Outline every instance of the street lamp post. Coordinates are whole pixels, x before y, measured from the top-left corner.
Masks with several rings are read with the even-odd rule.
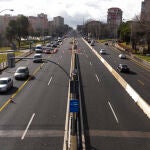
[[[15,11],[12,9],[4,9],[0,11],[1,14],[2,12],[7,10],[11,11]]]

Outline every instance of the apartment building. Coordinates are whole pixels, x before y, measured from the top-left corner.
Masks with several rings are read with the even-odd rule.
[[[17,16],[11,16],[10,14],[6,14],[2,16],[0,16],[0,32],[1,34],[5,32],[6,28],[7,27],[10,20],[16,20],[17,18]]]
[[[46,30],[48,30],[48,19],[46,14],[42,13],[40,14],[39,14],[36,16],[29,16],[28,19],[30,23],[30,25],[31,25],[34,32],[39,31],[40,30],[44,32]]]
[[[56,16],[58,17],[54,17],[53,20],[54,26],[57,27],[64,26],[64,18],[60,16]]]
[[[40,14],[36,15],[38,16],[29,16],[28,18],[29,22],[32,27],[33,31],[35,32],[40,30],[44,32],[46,30],[48,30],[48,22],[47,15],[43,13]],[[16,16],[12,16],[8,14],[5,15],[1,16],[0,17],[0,32],[1,34],[5,32],[6,28],[7,27],[10,20],[15,20],[21,15]]]
[[[108,10],[107,21],[108,27],[110,31],[110,37],[115,38],[117,38],[117,31],[119,26],[122,22],[122,13],[123,13],[121,9],[116,7],[112,7],[114,8],[109,8]]]
[[[150,0],[144,0],[141,5],[141,21],[143,21],[150,22]]]

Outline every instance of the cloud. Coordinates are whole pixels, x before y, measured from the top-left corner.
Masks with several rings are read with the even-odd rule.
[[[71,26],[75,26],[78,24],[82,24],[83,20],[86,20],[90,18],[97,20],[105,21],[106,23],[107,18],[107,14],[108,8],[114,7],[118,7],[122,9],[123,11],[123,18],[127,19],[129,18],[130,19],[135,16],[135,15],[140,13],[141,7],[141,2],[144,0],[123,0],[125,1],[119,0],[62,0],[41,0],[43,1],[35,0],[27,0],[23,1],[17,0],[0,0],[0,5],[4,6],[3,7],[3,8],[7,8],[11,7],[15,11],[10,14],[15,15],[22,14],[28,16],[37,16],[37,14],[42,13],[43,13],[47,14],[49,19],[51,19],[56,16],[60,16],[64,17],[65,23],[71,25]]]

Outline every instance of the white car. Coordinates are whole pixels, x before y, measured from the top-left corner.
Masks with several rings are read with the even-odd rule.
[[[20,66],[22,67],[18,67],[14,75],[15,79],[27,79],[29,75],[29,70],[27,66]]]
[[[105,49],[101,49],[100,52],[100,54],[106,54],[106,50]]]
[[[13,82],[12,78],[8,77],[4,77],[0,78],[0,92],[6,92],[13,87]]]
[[[40,62],[41,64],[42,60],[42,54],[35,54],[33,58],[33,62],[36,63]]]
[[[120,54],[119,57],[121,59],[126,59],[126,55],[124,54]]]
[[[35,50],[36,53],[42,53],[43,52],[43,48],[41,44],[37,44],[39,45],[36,45]]]

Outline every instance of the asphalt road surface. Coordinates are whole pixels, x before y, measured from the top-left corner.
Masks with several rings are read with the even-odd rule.
[[[142,112],[134,102],[130,96],[129,96],[118,82],[110,73],[106,68],[85,43],[79,37],[78,39],[79,59],[80,63],[80,67],[82,82],[82,90],[83,88],[82,97],[82,109],[84,118],[85,137],[86,141],[87,149],[96,150],[101,150],[99,149],[108,150],[134,150],[132,149],[141,150],[146,150],[150,149],[150,122],[146,115]],[[110,52],[108,48],[109,54],[103,57],[112,57],[106,59],[115,60],[111,54],[116,52]],[[104,47],[104,45],[96,45],[97,50]],[[138,68],[138,65],[132,63],[133,68]],[[126,78],[132,78],[136,75],[130,75]],[[141,72],[146,72],[145,70],[143,71],[141,67]],[[119,58],[117,54],[115,58]],[[148,96],[148,88],[146,91]],[[149,76],[148,71],[146,76]]]
[[[66,111],[67,100],[68,94],[68,88],[69,80],[65,73],[57,66],[53,64],[48,62],[42,63],[33,63],[32,60],[23,60],[18,62],[15,68],[5,70],[1,76],[13,76],[13,72],[15,71],[18,66],[28,66],[30,71],[30,75],[34,75],[32,79],[28,81],[18,81],[14,79],[14,88],[7,93],[0,95],[0,105],[1,109],[0,116],[0,150],[34,150],[46,150],[51,149],[55,150],[62,149],[63,146]],[[70,46],[70,38],[64,40],[63,44],[61,45],[56,54],[43,54],[43,57],[55,62],[61,65],[68,73],[70,70],[71,55],[68,49]],[[16,95],[12,98],[14,102],[6,104],[7,102],[12,95]],[[18,93],[17,90],[21,90]]]
[[[13,79],[13,74],[17,67],[22,66],[28,66],[30,71],[31,79],[26,81],[19,81],[14,79],[14,87],[8,92],[0,95],[0,150],[50,150],[48,149],[57,150],[63,149],[65,122],[67,105],[69,80],[65,73],[57,66],[49,62],[37,63],[33,63],[32,60],[22,60],[17,63],[15,68],[5,70],[0,76],[0,77],[7,76],[11,76]],[[78,53],[80,66],[81,82],[81,95],[83,118],[83,122],[85,134],[86,146],[87,150],[150,150],[150,121],[140,108],[135,103],[132,99],[96,56],[82,39],[79,37],[77,38],[78,44]],[[129,60],[120,60],[118,57],[119,52],[102,44],[96,44],[94,47],[98,52],[100,48],[107,48],[107,55],[103,56],[114,69],[122,61],[129,65],[132,71],[132,74],[120,74],[148,103],[150,99],[149,90],[149,72],[135,63]],[[59,64],[69,73],[70,72],[71,58],[70,44],[71,38],[66,38],[56,54],[42,54],[44,58],[46,58]],[[10,101],[12,97],[13,102]]]

